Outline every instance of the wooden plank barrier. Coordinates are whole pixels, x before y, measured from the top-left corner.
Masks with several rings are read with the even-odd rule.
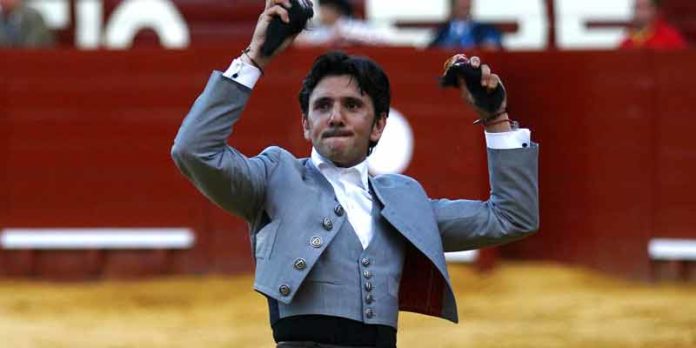
[[[56,50],[0,53],[0,228],[142,228],[183,227],[193,229],[196,242],[191,249],[177,250],[167,255],[147,250],[72,251],[0,250],[0,276],[69,278],[176,273],[237,272],[252,269],[246,224],[207,202],[177,171],[168,154],[179,124],[213,69],[224,69],[240,47],[204,47],[181,51],[146,49],[123,52]],[[693,110],[696,52],[653,53],[637,52],[532,52],[487,54],[483,57],[502,75],[510,92],[510,110],[513,117],[533,130],[533,138],[541,144],[541,230],[537,235],[499,250],[501,258],[556,260],[589,266],[626,277],[650,280],[652,267],[647,246],[652,238],[695,239],[693,218],[696,207],[696,160]],[[389,48],[363,48],[354,52],[373,57],[383,66],[393,81],[393,107],[405,116],[414,131],[414,152],[406,173],[418,179],[432,197],[486,199],[488,191],[483,133],[470,123],[475,117],[454,92],[436,87],[442,61],[453,52]],[[256,154],[269,144],[282,145],[300,157],[309,154],[309,146],[301,136],[299,108],[296,97],[301,80],[320,50],[291,50],[272,64],[256,88],[231,143],[247,154]]]

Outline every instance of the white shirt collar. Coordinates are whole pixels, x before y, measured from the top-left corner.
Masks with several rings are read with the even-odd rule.
[[[314,165],[323,175],[334,177],[339,176],[343,178],[343,180],[348,180],[359,186],[364,190],[368,191],[368,167],[366,159],[360,163],[352,167],[347,168],[337,167],[334,163],[320,155],[313,146],[311,154],[311,160]]]

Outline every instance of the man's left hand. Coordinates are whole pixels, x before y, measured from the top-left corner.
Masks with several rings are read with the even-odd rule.
[[[506,110],[507,102],[507,97],[504,93],[503,99],[497,110],[486,110],[478,106],[477,101],[467,86],[466,79],[462,76],[458,76],[458,84],[460,88],[461,97],[472,106],[479,117],[478,123],[483,123],[487,132],[502,132],[512,130],[510,123],[502,120],[509,120]],[[504,90],[503,84],[501,78],[493,72],[489,65],[482,63],[480,58],[476,56],[469,58],[462,54],[458,54],[450,58],[445,65],[445,72],[455,64],[465,62],[475,69],[481,68],[481,78],[480,83],[486,93],[491,94],[500,86]]]

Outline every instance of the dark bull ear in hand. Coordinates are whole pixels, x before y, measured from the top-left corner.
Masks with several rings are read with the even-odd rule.
[[[458,54],[448,59],[445,63],[444,68],[444,72],[440,80],[440,86],[447,87],[460,88],[460,77],[464,80],[469,93],[472,95],[475,106],[483,111],[487,114],[493,116],[499,111],[504,100],[505,100],[506,94],[504,87],[500,84],[493,90],[489,90],[481,85],[482,73],[481,67],[475,68],[471,65],[469,59],[464,54]]]
[[[267,30],[266,39],[261,49],[262,55],[266,57],[272,56],[275,51],[282,45],[285,40],[293,35],[300,33],[305,27],[309,19],[313,17],[314,13],[313,9],[312,2],[308,0],[290,0],[292,7],[288,9],[289,19],[289,23],[285,23],[278,17],[274,17]]]

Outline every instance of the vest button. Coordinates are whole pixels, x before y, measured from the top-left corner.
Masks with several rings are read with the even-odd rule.
[[[374,300],[374,298],[372,294],[367,294],[365,298],[365,302],[368,304],[371,304]]]
[[[303,258],[299,258],[295,260],[294,264],[294,268],[298,270],[302,270],[306,268],[306,262]]]
[[[369,308],[365,310],[365,316],[368,318],[372,318],[374,315],[374,311],[370,308]]]
[[[335,214],[340,217],[344,215],[344,208],[339,204],[340,205],[336,205],[334,209]]]
[[[365,267],[369,266],[371,262],[370,258],[366,258],[366,257],[361,259],[361,264]]]
[[[286,284],[282,284],[279,288],[279,293],[283,296],[287,296],[290,294],[291,290],[291,288]]]
[[[332,230],[333,226],[333,224],[330,218],[327,217],[323,219],[322,225],[325,230],[330,231]]]
[[[370,279],[372,277],[372,273],[368,270],[366,270],[363,272],[363,276],[367,279]]]
[[[370,291],[372,291],[373,287],[372,283],[370,282],[366,282],[364,288],[365,286],[365,290],[369,292]]]
[[[322,246],[323,242],[321,238],[317,236],[315,236],[310,239],[310,245],[315,248],[319,248]]]

